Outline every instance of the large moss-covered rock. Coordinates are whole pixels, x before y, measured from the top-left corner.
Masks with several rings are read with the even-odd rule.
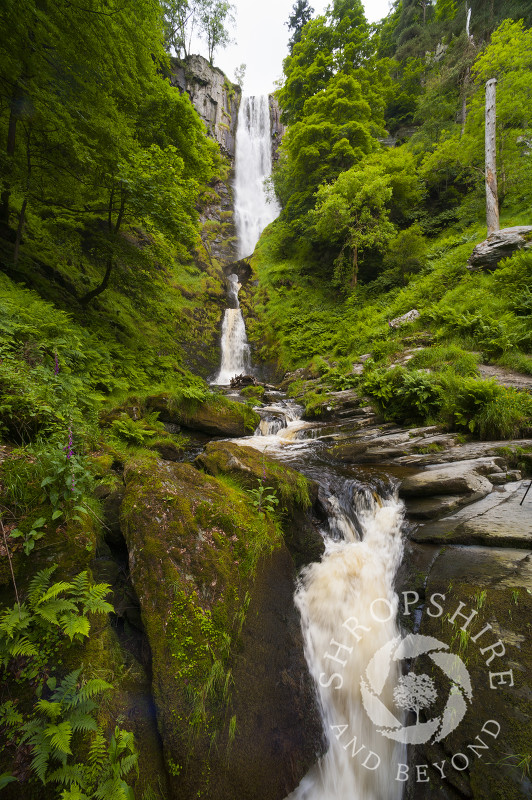
[[[448,646],[450,652],[460,656],[470,677],[472,691],[463,720],[441,741],[408,747],[410,778],[406,793],[407,800],[457,800],[461,798],[515,800],[530,795],[530,782],[526,772],[526,759],[530,757],[532,729],[529,701],[531,689],[532,657],[529,620],[532,609],[530,583],[532,576],[530,555],[517,550],[498,548],[416,545],[408,545],[406,568],[400,577],[399,591],[416,591],[420,594],[419,624],[415,631],[424,636],[433,637]],[[417,674],[427,674],[432,678],[438,697],[435,704],[422,713],[422,719],[427,720],[440,713],[453,683],[427,655],[421,655],[407,666]],[[415,615],[401,617],[404,623],[415,624]],[[443,766],[445,780],[435,764]]]
[[[251,447],[241,446],[231,442],[212,442],[206,445],[205,451],[196,458],[195,464],[210,474],[216,476],[227,475],[232,477],[249,490],[257,492],[260,486],[273,488],[280,503],[280,510],[284,518],[283,529],[284,538],[297,566],[319,560],[324,550],[323,539],[315,525],[310,513],[311,509],[318,497],[318,488],[316,484],[298,472],[268,457],[264,454]]]
[[[318,731],[312,688],[291,603],[294,577],[289,555],[285,550],[277,523],[268,515],[258,515],[248,495],[230,477],[214,478],[187,464],[134,460],[125,466],[125,495],[121,511],[122,527],[128,547],[131,577],[140,602],[143,622],[152,651],[152,689],[173,797],[204,796],[224,800],[247,796],[267,800],[282,800],[288,787],[293,789],[313,761]],[[261,733],[247,741],[245,719],[263,718]],[[269,780],[263,783],[257,764],[275,764]],[[250,671],[249,666],[259,654],[262,668]],[[243,761],[230,755],[245,750],[250,756]],[[284,744],[275,749],[278,734]],[[265,671],[271,680],[262,682]],[[234,701],[230,697],[234,680]],[[235,787],[247,787],[245,794]]]
[[[146,405],[149,410],[159,412],[159,418],[162,422],[177,424],[209,434],[217,436],[238,437],[249,435],[253,432],[260,422],[260,416],[247,406],[230,400],[222,396],[213,396],[204,402],[178,401],[169,394],[162,393],[146,398]]]

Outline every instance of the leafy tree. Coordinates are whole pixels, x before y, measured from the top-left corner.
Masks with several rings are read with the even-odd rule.
[[[363,162],[340,174],[334,183],[321,185],[316,196],[316,208],[311,216],[314,230],[318,240],[327,241],[336,245],[338,254],[334,260],[333,283],[345,289],[356,286],[361,256],[368,252],[385,252],[397,231],[394,221],[403,222],[408,216],[410,210],[420,201],[422,194],[421,186],[416,174],[412,156],[404,151],[397,153],[393,150],[373,154]]]
[[[200,15],[200,29],[206,42],[208,51],[208,60],[212,66],[215,50],[226,47],[231,42],[231,38],[226,26],[234,24],[234,7],[226,0],[202,0]]]
[[[423,267],[427,252],[427,244],[423,236],[419,223],[416,223],[408,228],[399,232],[391,242],[384,259],[384,265],[389,268],[394,269],[399,276],[402,283],[407,283],[407,275],[418,272]]]
[[[298,0],[292,7],[292,12],[286,24],[292,33],[288,44],[291,55],[293,51],[294,45],[298,43],[301,39],[302,30],[312,17],[314,10],[309,4],[308,0]]]
[[[190,52],[191,42],[201,9],[201,0],[162,0],[162,7],[164,15],[165,45],[169,52],[173,49],[180,59],[182,53],[185,59]]]
[[[235,68],[234,74],[234,78],[235,82],[241,89],[243,88],[247,66],[245,63],[241,63],[237,68]]]
[[[105,288],[119,252],[124,247],[123,224],[162,222],[182,246],[190,247],[197,218],[195,205],[201,184],[211,178],[216,164],[215,146],[206,139],[204,129],[187,96],[172,89],[162,74],[166,66],[160,8],[149,0],[121,3],[116,0],[93,0],[88,4],[47,4],[38,10],[33,5],[6,0],[0,11],[0,20],[11,35],[0,42],[0,138],[9,144],[0,157],[1,191],[0,218],[10,225],[16,213],[15,262],[28,209],[71,230],[85,230],[96,262],[105,266],[101,284],[83,297],[86,302]],[[163,183],[166,200],[171,200],[163,211],[151,175],[162,179],[166,171],[178,180],[171,198],[169,185]]]
[[[274,174],[274,185],[279,197],[285,205],[296,204],[297,213],[312,206],[314,193],[323,182],[333,179],[342,171],[350,168],[375,147],[372,135],[372,109],[365,99],[360,84],[353,78],[340,73],[328,83],[328,87],[306,101],[304,119],[290,126],[284,138],[280,164]],[[294,215],[287,209],[289,217]]]

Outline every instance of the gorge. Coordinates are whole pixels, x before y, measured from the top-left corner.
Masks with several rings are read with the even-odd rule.
[[[287,53],[274,96],[248,97],[214,64],[222,3],[33,4],[6,0],[0,14],[0,135],[0,425],[0,791],[7,800],[236,800],[518,800],[531,795],[531,540],[532,411],[530,193],[531,11],[526,1],[503,4],[402,0],[381,23],[368,24],[360,1],[337,2],[315,16],[305,0],[294,6]],[[502,231],[486,240],[483,161],[484,85],[497,73],[497,161]],[[189,54],[191,26],[209,32],[208,57]]]

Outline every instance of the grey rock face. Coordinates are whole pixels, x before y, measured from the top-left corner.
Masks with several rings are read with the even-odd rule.
[[[503,229],[489,235],[488,238],[475,247],[469,259],[467,267],[472,271],[477,271],[483,269],[494,269],[499,261],[510,256],[518,249],[532,247],[532,226],[517,226]]]
[[[206,59],[199,55],[190,55],[183,61],[172,59],[171,70],[172,75],[171,80],[173,85],[188,93],[198,113],[205,123],[212,137],[218,142],[223,153],[234,159],[236,140],[236,131],[241,94],[241,90],[239,86],[230,82],[221,70],[210,65]]]

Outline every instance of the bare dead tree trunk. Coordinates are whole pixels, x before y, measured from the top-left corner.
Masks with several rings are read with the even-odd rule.
[[[500,230],[497,181],[496,161],[496,79],[491,79],[486,84],[485,127],[485,174],[486,196],[486,212],[488,237],[491,233]]]

